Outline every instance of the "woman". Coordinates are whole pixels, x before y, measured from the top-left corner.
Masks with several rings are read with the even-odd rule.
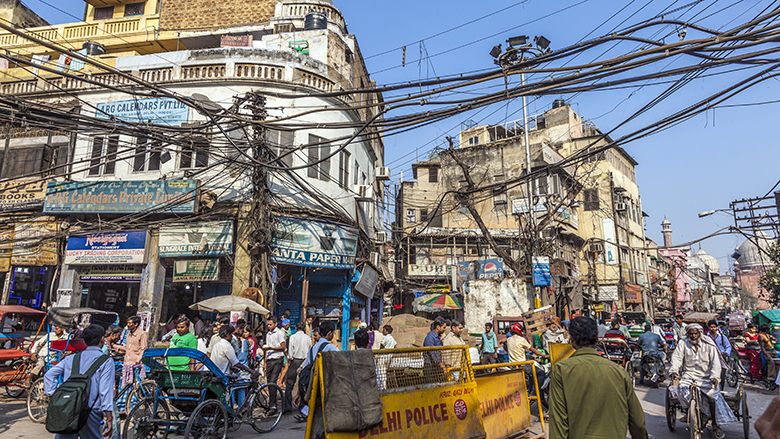
[[[756,378],[760,378],[762,366],[761,361],[759,337],[758,331],[756,325],[750,323],[744,336],[746,344],[746,352],[751,364],[751,374]]]
[[[775,365],[773,360],[777,355],[774,347],[777,342],[776,338],[771,333],[771,327],[767,324],[761,324],[759,335],[759,343],[761,347],[761,352],[762,372],[767,378],[775,377],[777,374]]]
[[[251,331],[248,326],[244,328],[244,338],[249,342],[250,346],[250,357],[252,361],[249,362],[254,365],[256,361],[257,343],[253,336]]]
[[[201,352],[205,354],[207,351],[209,342],[213,335],[214,331],[212,325],[205,325],[203,327],[198,335],[198,345],[197,349]]]

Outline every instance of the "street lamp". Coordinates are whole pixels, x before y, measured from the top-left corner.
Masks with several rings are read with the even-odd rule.
[[[706,217],[718,212],[725,212],[730,213],[733,211],[730,209],[715,209],[717,210],[712,210],[701,212],[698,215],[699,219],[700,218]]]

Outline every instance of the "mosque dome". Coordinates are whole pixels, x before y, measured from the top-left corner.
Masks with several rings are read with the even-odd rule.
[[[768,252],[769,248],[773,242],[771,238],[762,231],[758,231],[752,239],[748,239],[738,247],[739,258],[738,259],[740,270],[748,270],[766,265],[772,265],[769,260],[767,254],[761,251],[754,241],[756,241],[764,251]]]
[[[720,266],[716,259],[712,256],[707,253],[702,249],[700,248],[696,255],[699,259],[703,261],[709,268],[709,272],[720,274]]]

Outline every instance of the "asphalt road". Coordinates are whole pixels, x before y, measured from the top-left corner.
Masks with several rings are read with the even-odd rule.
[[[0,388],[0,439],[49,439],[54,437],[46,431],[43,425],[34,423],[29,420],[26,410],[26,394],[17,399],[10,398]],[[665,385],[658,389],[652,389],[637,384],[637,394],[645,410],[646,421],[651,438],[685,438],[689,436],[686,426],[678,421],[676,430],[672,433],[667,429],[664,407]],[[764,411],[777,392],[770,392],[753,385],[746,385],[750,413],[752,417],[750,438],[759,438],[752,426],[755,421]],[[305,424],[295,422],[291,414],[285,414],[282,419],[280,425],[272,432],[261,436],[265,439],[300,438],[304,436]],[[229,439],[257,439],[259,435],[249,426],[242,426],[238,431],[229,433]],[[744,437],[741,423],[724,426],[726,438],[739,439]],[[705,433],[704,438],[715,437],[708,433]],[[727,392],[734,390],[726,387]]]

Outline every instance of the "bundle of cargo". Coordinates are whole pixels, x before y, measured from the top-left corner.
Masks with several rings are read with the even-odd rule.
[[[553,311],[552,306],[547,306],[524,313],[523,316],[523,321],[528,338],[534,335],[545,333],[544,332],[549,328],[552,323],[557,323],[557,319]]]
[[[393,336],[397,343],[397,348],[423,347],[425,336],[431,331],[430,327],[432,320],[410,314],[402,314],[383,319],[382,326],[389,325],[393,327]],[[467,344],[472,347],[476,345],[476,339],[468,335],[464,329],[462,337]],[[450,332],[449,326],[443,337]]]

